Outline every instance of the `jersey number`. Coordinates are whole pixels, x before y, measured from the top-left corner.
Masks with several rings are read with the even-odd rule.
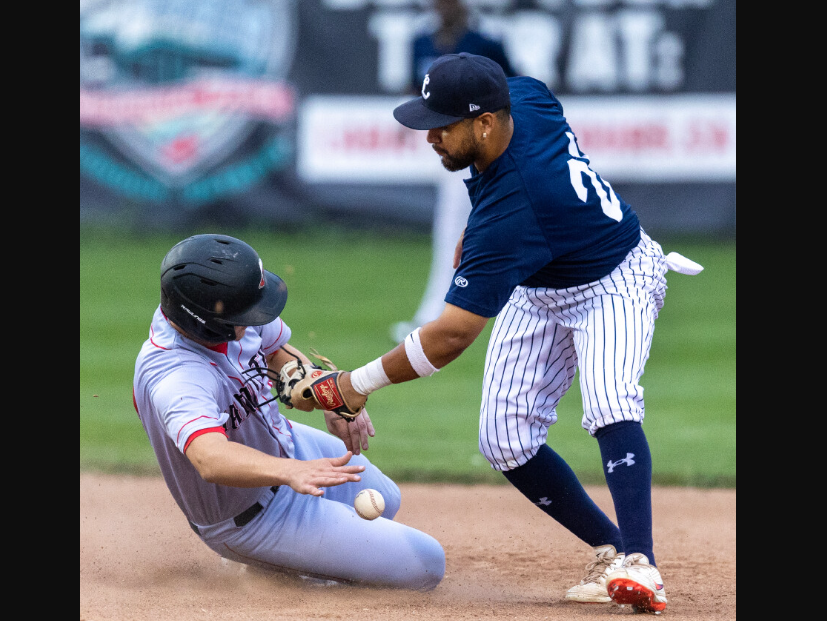
[[[587,175],[591,180],[593,186],[600,200],[602,210],[606,216],[618,222],[623,218],[619,200],[608,182],[599,178],[597,174],[589,168],[587,156],[579,151],[574,136],[571,132],[565,132],[569,139],[569,153],[572,158],[568,162],[571,183],[580,201],[587,202],[588,191],[583,182],[583,174]],[[608,187],[608,194],[603,186]]]

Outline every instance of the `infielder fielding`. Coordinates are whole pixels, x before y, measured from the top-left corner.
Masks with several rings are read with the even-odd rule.
[[[408,335],[403,343],[376,360],[349,373],[339,371],[285,385],[283,393],[293,407],[358,412],[370,393],[384,386],[432,375],[457,357],[477,338],[491,317],[496,317],[485,361],[478,447],[487,460],[532,502],[590,546],[596,554],[583,579],[564,596],[576,602],[616,602],[659,614],[668,602],[653,551],[651,500],[651,455],[642,426],[644,415],[643,390],[639,383],[649,354],[655,320],[664,302],[667,269],[697,274],[703,267],[674,252],[665,257],[660,246],[643,231],[636,214],[591,167],[564,115],[560,102],[541,81],[528,77],[507,78],[498,64],[482,56],[463,53],[442,56],[430,66],[418,98],[396,107],[394,117],[406,127],[427,131],[427,139],[449,172],[470,168],[471,178],[465,181],[473,207],[454,259],[456,270],[441,316]],[[592,501],[564,459],[546,444],[549,426],[557,421],[556,407],[572,383],[578,369],[584,409],[582,425],[597,440],[617,518],[617,526]]]
[[[305,355],[288,345],[292,331],[279,316],[287,301],[287,289],[281,278],[266,270],[254,248],[230,236],[206,234],[186,238],[171,249],[161,263],[161,303],[154,313],[148,337],[137,358],[133,385],[135,407],[148,436],[168,488],[193,529],[207,546],[224,558],[251,566],[320,579],[422,590],[433,589],[444,576],[445,558],[441,545],[430,536],[392,520],[400,505],[400,489],[361,454],[375,432],[365,409],[350,424],[331,411],[324,414],[331,435],[283,417],[272,390],[282,379],[281,373],[298,367],[316,369]],[[385,501],[384,517],[369,521],[358,517],[352,505],[357,494],[366,487],[380,491]]]

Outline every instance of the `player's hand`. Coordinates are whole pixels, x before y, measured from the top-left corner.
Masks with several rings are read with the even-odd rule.
[[[288,483],[298,493],[316,496],[323,496],[324,490],[319,488],[336,486],[349,482],[357,482],[361,480],[359,473],[365,471],[365,465],[347,465],[353,454],[349,451],[342,456],[334,458],[324,458],[304,461],[296,459],[290,460],[291,466]]]
[[[464,235],[465,229],[463,229],[462,233],[461,233],[455,248],[453,260],[453,268],[456,269],[459,267],[461,259],[463,242]]]
[[[363,408],[357,416],[352,422],[348,422],[336,413],[332,411],[324,411],[325,421],[328,429],[330,433],[341,439],[344,443],[346,448],[355,455],[359,455],[362,450],[368,450],[368,437],[375,437],[375,431],[367,411]]]

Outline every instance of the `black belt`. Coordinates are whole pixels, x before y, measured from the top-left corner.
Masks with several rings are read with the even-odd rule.
[[[240,528],[247,524],[263,510],[263,506],[258,502],[257,502],[238,515],[233,518],[236,526]],[[190,526],[194,532],[200,536],[200,532],[197,526],[193,522],[188,521]],[[280,486],[274,486],[270,488],[273,493],[276,494]]]

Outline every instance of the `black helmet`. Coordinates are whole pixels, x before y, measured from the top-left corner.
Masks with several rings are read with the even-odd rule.
[[[167,254],[161,263],[161,308],[167,317],[187,333],[210,344],[218,344],[236,339],[233,326],[254,326],[267,324],[276,318],[284,308],[287,298],[287,285],[276,275],[263,269],[262,261],[256,251],[246,243],[230,236],[214,234],[203,234],[190,237],[176,244]]]

